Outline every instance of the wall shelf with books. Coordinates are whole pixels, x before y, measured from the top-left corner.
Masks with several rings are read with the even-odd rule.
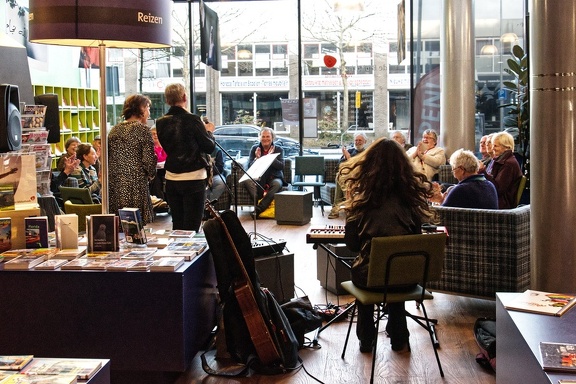
[[[54,155],[52,164],[52,168],[55,168],[60,154],[65,151],[65,143],[71,136],[76,136],[83,142],[91,143],[95,136],[99,135],[100,120],[99,115],[99,91],[96,89],[52,86],[46,85],[33,85],[34,96],[43,94],[52,93],[58,95],[58,100],[60,119],[60,139],[59,143],[52,144],[52,152]]]

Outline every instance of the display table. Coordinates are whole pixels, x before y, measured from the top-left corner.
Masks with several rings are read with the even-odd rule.
[[[28,354],[45,357],[92,358],[106,358],[111,360],[113,383],[115,374],[127,371],[132,379],[142,372],[144,377],[153,378],[152,372],[184,372],[195,355],[207,341],[216,323],[217,292],[213,260],[208,250],[191,262],[187,262],[175,272],[48,271],[0,271],[0,291],[3,295],[0,316],[0,336],[2,352],[9,355]],[[145,383],[144,378],[137,378],[134,382]],[[149,379],[153,382],[160,383],[160,379]]]
[[[277,224],[284,225],[303,225],[309,223],[312,216],[313,198],[312,200],[313,192],[301,191],[283,191],[275,194],[275,217]]]
[[[569,379],[576,380],[576,374],[557,373],[543,371],[540,362],[539,344],[541,341],[556,342],[576,343],[576,309],[573,308],[560,317],[527,313],[516,311],[509,311],[503,306],[519,293],[497,293],[496,313],[497,327],[497,352],[496,383],[501,384],[518,383],[527,384],[558,383],[558,379]]]

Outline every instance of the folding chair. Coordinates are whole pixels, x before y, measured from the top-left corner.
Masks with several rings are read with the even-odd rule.
[[[314,205],[320,204],[323,217],[324,215],[324,208],[320,192],[320,187],[325,185],[325,177],[324,156],[295,156],[295,172],[294,180],[292,183],[293,188],[300,190],[305,187],[314,187]]]
[[[423,301],[433,298],[432,294],[426,290],[426,282],[440,279],[444,259],[446,239],[445,233],[411,235],[382,237],[377,237],[372,239],[367,285],[370,290],[359,288],[350,281],[341,282],[342,287],[356,299],[355,304],[359,302],[365,305],[376,305],[377,311],[375,322],[376,328],[372,353],[371,383],[374,383],[374,370],[376,357],[379,323],[385,317],[384,308],[387,303],[414,301],[422,308],[423,316],[417,316],[406,311],[406,316],[411,318],[428,331],[440,372],[441,377],[445,377],[443,371],[437,351],[439,345],[435,336],[434,325],[438,321],[428,317]],[[341,358],[344,358],[356,309],[355,305],[351,318]],[[409,286],[406,291],[399,291],[388,292],[390,287]]]

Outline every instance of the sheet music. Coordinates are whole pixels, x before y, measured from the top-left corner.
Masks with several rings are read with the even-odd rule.
[[[239,181],[240,183],[244,181],[249,179],[248,175],[255,180],[259,180],[266,170],[270,167],[272,163],[280,153],[275,153],[271,154],[265,155],[259,158],[258,157],[246,172],[246,174],[241,177]]]

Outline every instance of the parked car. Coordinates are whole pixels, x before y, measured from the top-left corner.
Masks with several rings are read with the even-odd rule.
[[[253,145],[259,142],[258,138],[260,131],[260,127],[254,125],[242,124],[235,124],[233,125],[224,125],[216,126],[214,133],[217,143],[221,145],[231,156],[238,156],[243,157],[248,156]],[[281,146],[284,150],[284,157],[291,157],[299,155],[300,145],[298,141],[291,138],[277,136],[274,141],[274,145]]]

